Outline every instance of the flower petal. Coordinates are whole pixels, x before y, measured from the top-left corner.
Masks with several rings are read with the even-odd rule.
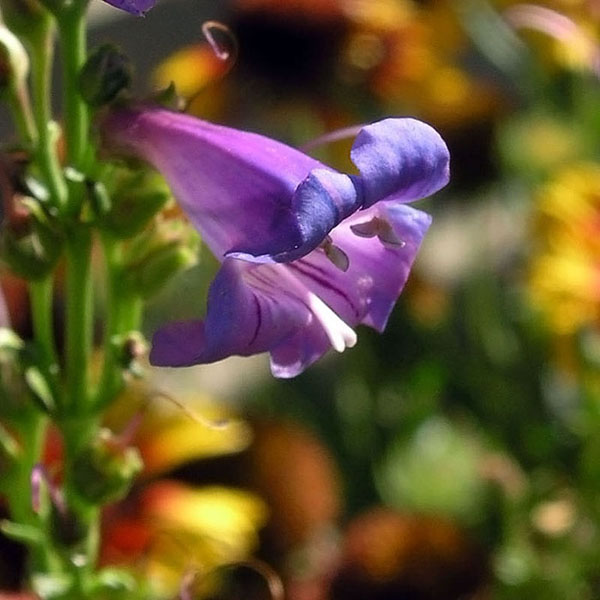
[[[430,215],[399,202],[386,202],[356,214],[331,232],[331,241],[348,256],[349,264],[347,271],[341,271],[328,259],[323,251],[316,251],[288,266],[304,284],[313,291],[349,325],[366,324],[381,332],[385,327],[390,313],[406,282],[423,238],[431,223]],[[396,237],[404,242],[399,245],[385,244],[378,237],[367,238],[357,236],[351,229],[352,225],[369,222],[373,218],[384,219],[391,227]]]
[[[195,364],[211,363],[232,355],[246,356],[267,351],[278,344],[293,331],[309,322],[311,318],[310,311],[298,298],[283,287],[277,273],[272,267],[255,265],[234,259],[226,259],[210,287],[205,321],[174,322],[162,327],[154,334],[150,362],[156,366],[189,366]]]
[[[362,203],[361,185],[356,183],[358,178],[322,168],[313,170],[295,190],[292,200],[292,208],[300,234],[301,242],[286,250],[277,252],[269,252],[268,245],[257,240],[253,247],[248,247],[243,251],[233,250],[226,255],[258,263],[279,262],[288,262],[305,255],[322,243],[332,229],[359,208]]]
[[[158,366],[181,366],[212,362],[234,354],[249,355],[270,350],[272,373],[278,377],[294,377],[322,356],[332,345],[340,351],[346,345],[352,345],[356,338],[350,327],[362,323],[383,330],[392,309],[405,283],[418,249],[431,220],[427,214],[397,202],[363,211],[344,222],[331,233],[332,239],[350,258],[347,272],[340,271],[320,249],[299,260],[283,265],[258,265],[233,259],[226,260],[210,288],[207,315],[205,322],[173,323],[162,328],[154,335],[151,363]],[[365,239],[352,233],[351,225],[375,217],[387,220],[394,232],[405,243],[390,247],[376,238]]]
[[[142,16],[155,5],[156,0],[103,0],[107,3],[117,8],[134,15],[138,16]]]
[[[351,158],[360,171],[364,189],[364,208],[370,207],[376,202],[383,200],[396,200],[404,202],[410,202],[429,196],[446,185],[449,180],[449,153],[445,143],[438,133],[430,126],[417,120],[408,118],[389,118],[365,127],[359,132],[352,147]]]
[[[273,254],[302,245],[302,235],[292,204],[295,189],[314,169],[323,167],[318,161],[277,141],[255,134],[218,126],[189,116],[156,108],[113,111],[102,123],[105,145],[123,153],[132,154],[149,162],[163,174],[180,204],[216,256],[221,259],[227,252],[245,252],[249,254]]]

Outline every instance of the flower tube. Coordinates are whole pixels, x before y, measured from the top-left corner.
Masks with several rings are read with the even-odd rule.
[[[381,200],[413,201],[428,196],[448,182],[448,151],[439,134],[431,127],[413,119],[387,119],[363,128],[355,140],[351,156],[362,175],[341,174],[296,149],[263,136],[216,125],[182,114],[159,108],[114,109],[103,121],[101,129],[107,149],[143,158],[163,174],[181,206],[218,259],[230,256],[256,262],[287,262],[303,256],[320,245],[335,226],[359,209],[370,206]]]

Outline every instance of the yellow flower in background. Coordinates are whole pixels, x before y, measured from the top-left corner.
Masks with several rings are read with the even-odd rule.
[[[195,571],[200,578],[218,567],[245,560],[258,545],[258,528],[267,520],[265,505],[255,496],[247,492],[216,486],[194,488],[175,481],[164,480],[150,485],[140,493],[137,518],[153,530],[154,534],[142,560],[144,576],[150,581],[153,588],[170,597],[178,588],[184,575]]]
[[[180,49],[163,61],[155,71],[154,79],[158,87],[166,87],[172,82],[176,83],[177,92],[186,99],[191,97],[206,86],[220,78],[228,69],[227,64],[216,56],[213,50],[208,44],[188,46]]]
[[[144,462],[144,469],[138,484],[127,498],[108,509],[103,520],[103,546],[101,554],[103,565],[132,565],[158,598],[173,597],[186,574],[197,572],[200,577],[221,566],[246,559],[258,545],[258,531],[266,523],[267,513],[265,505],[257,496],[247,491],[215,485],[199,487],[171,479],[159,479],[155,477],[192,461],[237,453],[247,448],[252,438],[248,424],[234,418],[221,406],[210,399],[197,396],[180,401],[163,392],[158,392],[134,385],[126,392],[107,417],[107,424],[115,431],[130,432],[131,439],[126,442],[139,450]]]
[[[562,171],[539,192],[539,201],[536,209],[534,239],[537,245],[537,252],[532,261],[529,279],[529,290],[534,305],[544,313],[551,327],[557,334],[571,334],[586,325],[597,325],[600,314],[600,166],[595,164],[580,164]]]

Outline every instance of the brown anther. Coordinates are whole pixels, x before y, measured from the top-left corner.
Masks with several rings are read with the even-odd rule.
[[[337,268],[344,272],[348,270],[350,262],[347,254],[340,248],[333,243],[331,237],[327,236],[320,246],[323,249],[326,256]]]
[[[370,238],[377,236],[382,244],[397,247],[403,247],[406,242],[399,238],[388,221],[379,217],[373,217],[370,221],[349,226],[353,233],[359,237]]]
[[[351,231],[356,235],[360,237],[369,238],[374,237],[378,235],[378,223],[379,219],[375,217],[369,221],[350,226]]]

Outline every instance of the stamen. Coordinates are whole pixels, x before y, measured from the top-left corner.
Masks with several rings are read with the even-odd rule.
[[[378,239],[385,245],[389,245],[399,247],[404,247],[406,244],[406,242],[399,238],[388,221],[379,218],[380,225],[379,223]]]
[[[564,43],[579,45],[581,50],[585,51],[585,61],[590,69],[594,72],[596,76],[600,76],[600,50],[586,31],[570,18],[550,8],[525,3],[515,5],[504,11],[503,16],[508,23],[515,29],[532,29],[546,34]]]
[[[168,393],[162,390],[153,390],[150,400],[158,398],[162,398],[170,402],[183,412],[183,414],[195,422],[206,428],[216,430],[225,429],[231,425],[230,421],[226,419],[220,420],[213,420],[207,419],[197,413]]]
[[[276,265],[276,271],[282,279],[287,280],[292,287],[294,292],[299,298],[309,309],[322,326],[333,348],[338,352],[342,352],[348,347],[353,347],[357,341],[357,335],[353,329],[341,318],[318,296],[314,293],[284,265]]]
[[[315,294],[309,291],[307,294],[307,299],[309,307],[322,326],[330,341],[334,349],[338,352],[342,352],[348,347],[353,347],[357,341],[357,333],[342,319],[324,302]]]
[[[253,571],[263,579],[266,585],[271,600],[284,600],[284,588],[281,579],[275,571],[267,564],[257,559],[252,559],[245,561],[241,561],[227,564],[217,568],[214,572],[244,568]],[[202,574],[198,569],[188,571],[183,577],[180,585],[179,596],[180,600],[194,600],[194,587],[206,577],[206,573]]]
[[[405,246],[406,242],[399,238],[388,221],[379,217],[373,217],[370,221],[350,226],[352,232],[359,237],[370,238],[377,236],[380,241],[385,245],[390,245],[396,247],[401,247]]]
[[[375,217],[369,221],[350,226],[351,231],[356,235],[360,237],[366,238],[370,238],[375,237],[378,233],[378,223],[379,219]]]
[[[333,244],[331,237],[327,236],[320,246],[324,251],[327,258],[339,269],[344,272],[348,270],[350,262],[347,254],[339,247]]]

